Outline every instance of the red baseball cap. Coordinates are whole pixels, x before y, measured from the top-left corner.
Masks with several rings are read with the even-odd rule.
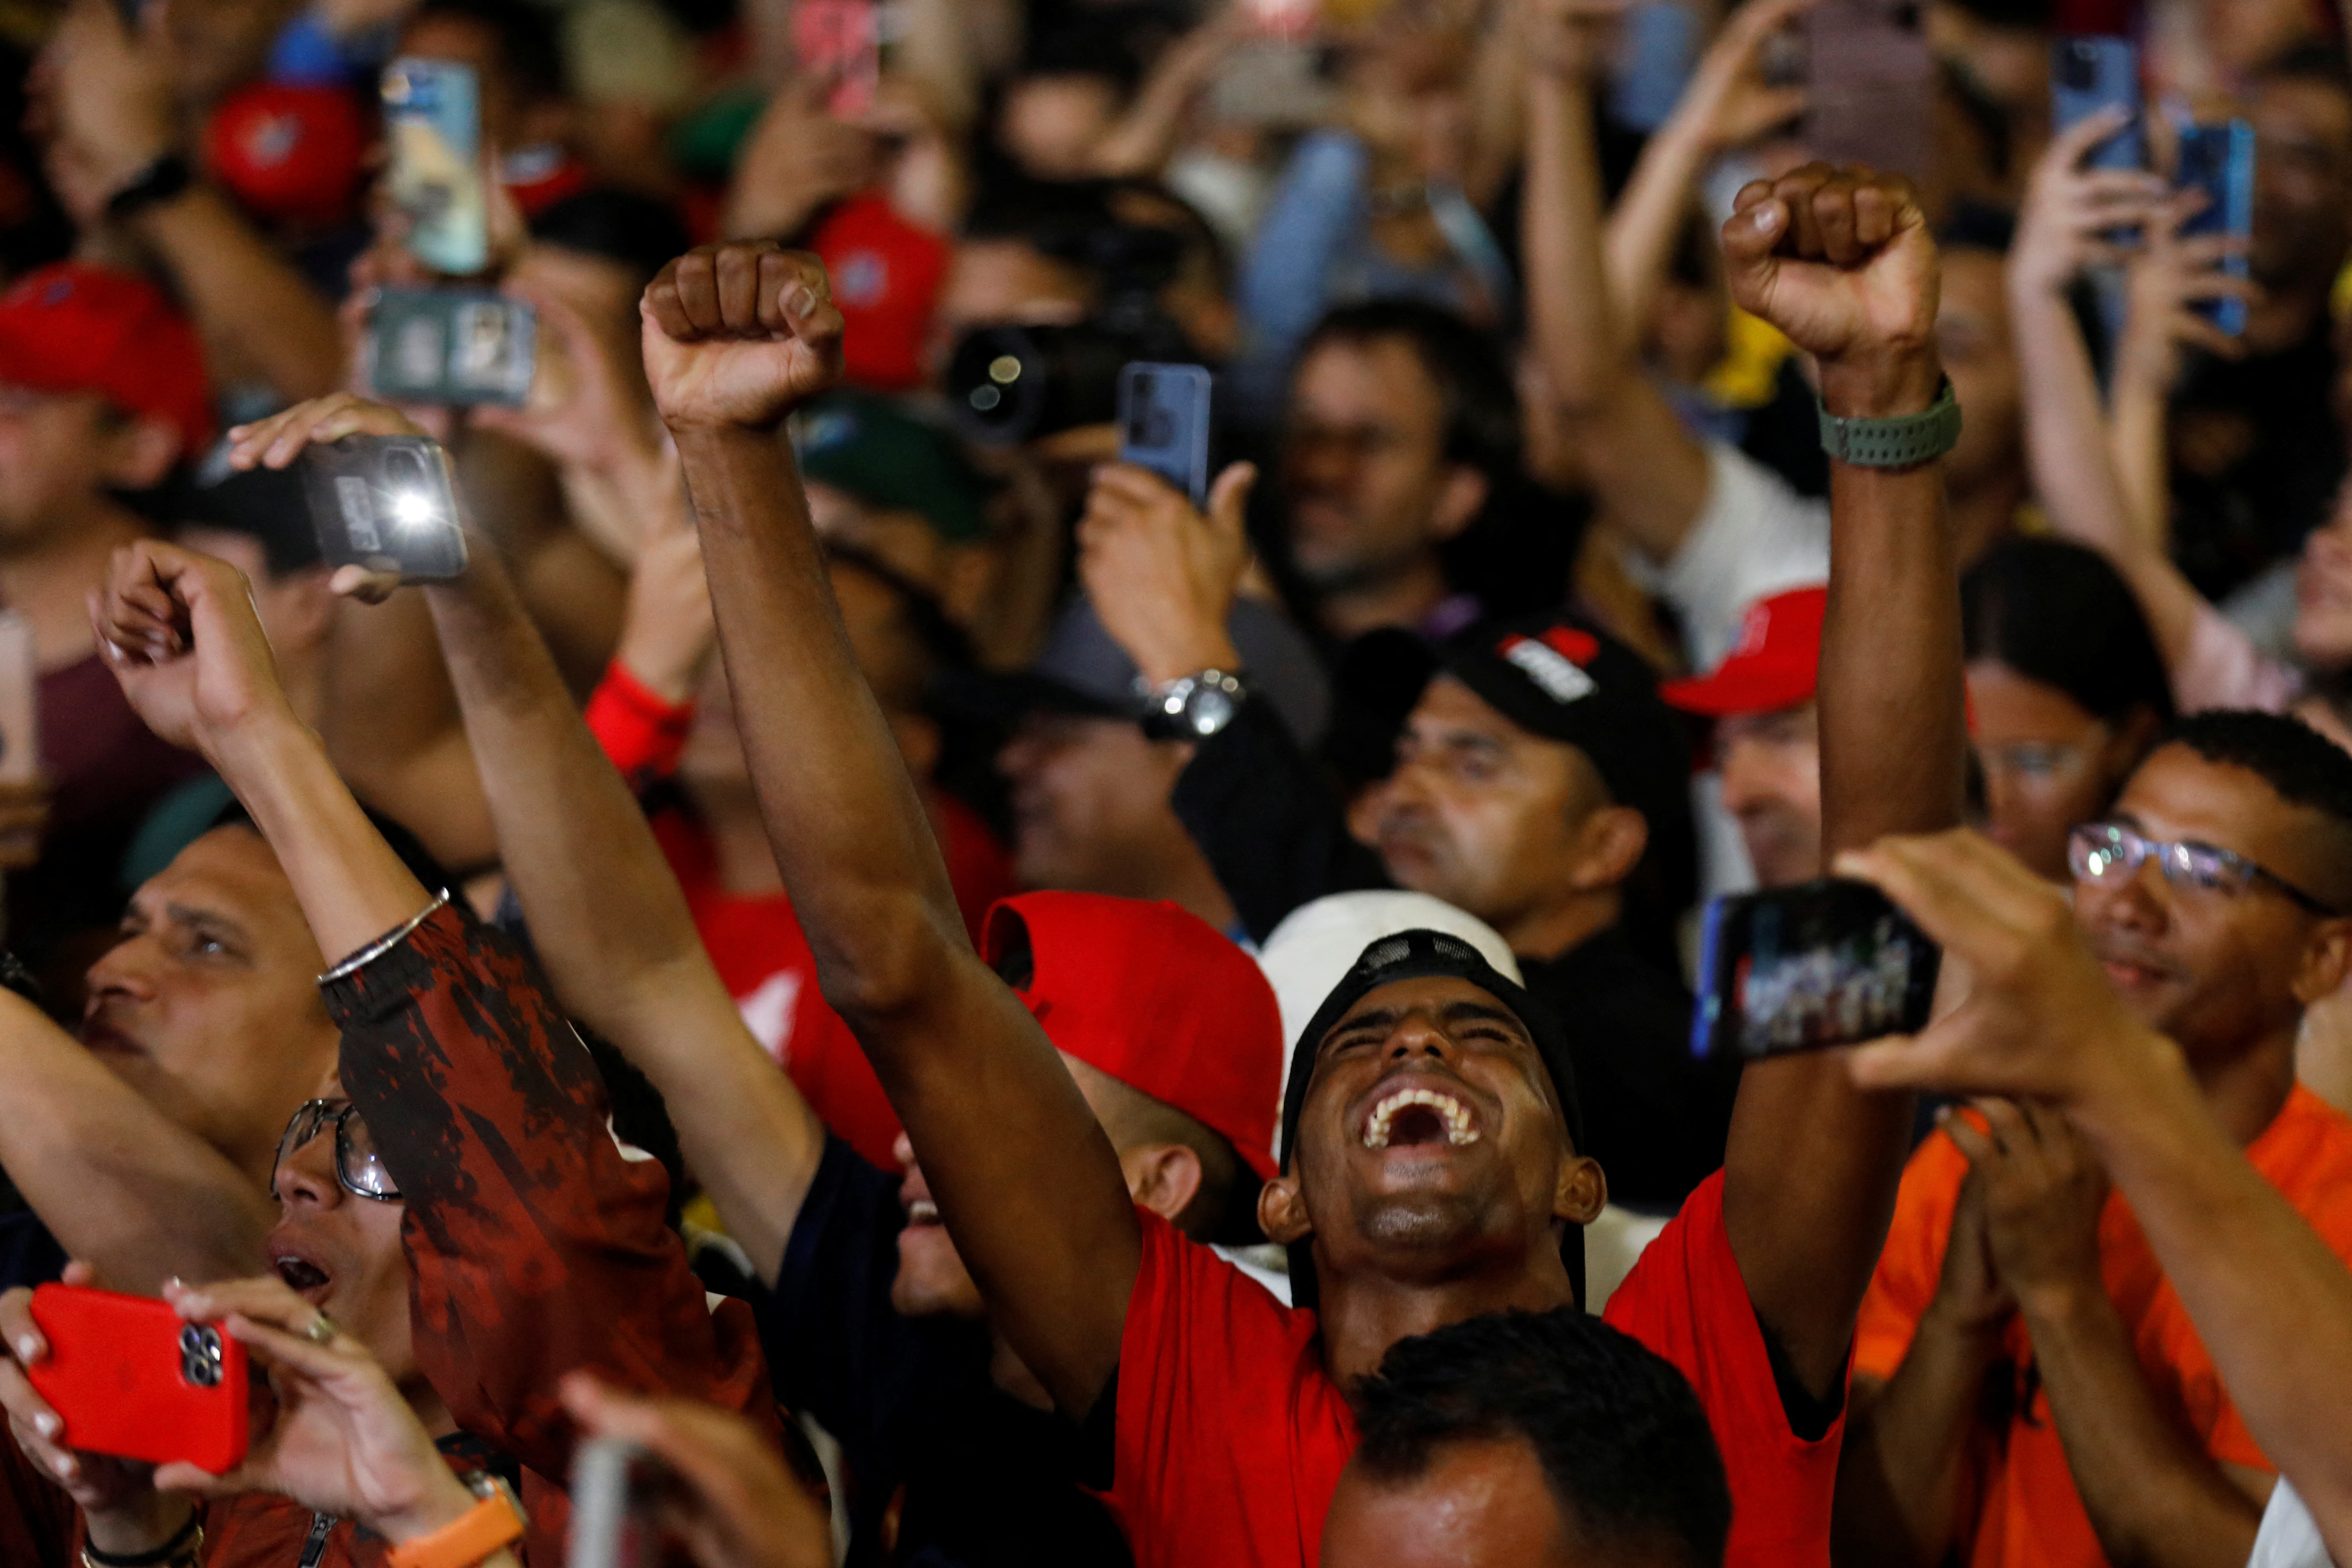
[[[336,224],[352,214],[363,174],[366,130],[360,107],[352,93],[333,88],[256,81],[225,96],[206,124],[205,163],[240,205],[259,216],[322,225]]]
[[[179,429],[184,458],[200,454],[211,437],[213,418],[201,345],[191,325],[157,288],[134,274],[68,260],[30,272],[0,295],[0,383],[44,392],[97,391],[127,414],[162,418]]]
[[[1276,1175],[1272,1150],[1283,1068],[1282,1024],[1275,994],[1250,956],[1203,921],[1175,905],[1085,893],[1044,890],[998,901],[987,915],[982,956],[993,965],[1025,933],[1034,967],[1027,986],[1015,988],[1057,1048],[1202,1123],[1223,1137],[1261,1181]]]
[[[868,192],[848,197],[820,225],[808,246],[825,264],[833,301],[844,317],[844,374],[849,384],[887,392],[918,387],[925,378],[924,360],[934,307],[949,266],[949,247],[943,239],[907,221],[880,195]]]
[[[1800,706],[1816,696],[1827,587],[1817,585],[1786,592],[1751,604],[1743,619],[1738,640],[1715,670],[1708,675],[1661,683],[1659,692],[1667,703],[1687,712],[1719,718],[1769,713]]]

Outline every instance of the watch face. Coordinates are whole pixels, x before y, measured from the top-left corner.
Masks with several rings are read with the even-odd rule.
[[[1235,710],[1234,700],[1227,691],[1214,685],[1204,684],[1195,690],[1187,705],[1187,723],[1196,735],[1205,736],[1218,732],[1230,721]]]

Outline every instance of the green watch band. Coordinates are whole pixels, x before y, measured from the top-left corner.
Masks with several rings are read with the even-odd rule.
[[[1832,460],[1853,466],[1884,468],[1910,468],[1936,459],[1954,448],[1960,432],[1963,416],[1948,375],[1942,381],[1935,402],[1926,410],[1916,414],[1884,418],[1837,418],[1817,403],[1822,445]]]

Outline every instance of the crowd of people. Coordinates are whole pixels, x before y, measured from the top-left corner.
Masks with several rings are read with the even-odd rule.
[[[632,1519],[638,1557],[715,1568],[1139,1563],[2327,1568],[2352,1549],[2352,40],[2312,0],[63,0],[0,25],[14,99],[0,135],[0,1562],[27,1568],[553,1568]],[[227,1470],[107,1452],[57,1379],[74,1289],[130,1295],[251,1361],[249,1441]],[[1748,1052],[1694,1046],[1706,901],[1833,876],[1872,885],[1943,953],[1930,1022],[1857,1047],[1785,1049],[1902,1013],[1915,970],[1899,927],[1758,973]],[[465,561],[425,572],[321,524],[320,464],[383,440],[447,455]],[[481,145],[439,178],[480,192],[481,268],[438,271],[385,79],[470,81]],[[1839,29],[1914,32],[1916,167],[1880,171],[1818,142]],[[531,369],[520,398],[384,393],[393,311],[457,289]],[[1123,365],[1207,366],[1193,484],[1137,457]],[[2129,37],[2140,111],[2053,112],[2053,49]],[[2174,177],[2186,129],[2242,121],[2247,233]]]

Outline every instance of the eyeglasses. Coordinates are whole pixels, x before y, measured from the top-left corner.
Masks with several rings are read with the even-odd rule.
[[[2238,896],[2259,885],[2268,887],[2311,913],[2332,918],[2340,912],[2245,857],[2230,850],[2198,842],[2155,840],[2112,822],[2078,825],[2069,835],[2069,866],[2076,879],[2097,883],[2119,883],[2136,875],[2142,864],[2153,856],[2168,884]]]
[[[2091,752],[2086,746],[2044,742],[2019,742],[1998,746],[1980,746],[1977,749],[1980,763],[1986,773],[2013,775],[2027,784],[2047,784],[2077,772],[2088,760]]]
[[[270,1190],[273,1198],[278,1198],[277,1172],[331,1124],[334,1138],[335,1167],[339,1185],[356,1196],[382,1202],[399,1202],[402,1195],[374,1146],[366,1124],[349,1100],[314,1099],[298,1108],[281,1137],[273,1165]]]

